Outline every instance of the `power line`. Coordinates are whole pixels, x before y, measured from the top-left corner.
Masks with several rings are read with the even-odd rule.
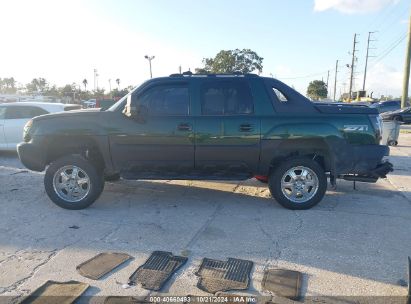
[[[394,39],[389,43],[388,43],[384,49],[383,47],[381,52],[377,57],[377,58],[381,56],[383,54],[388,50],[400,40],[404,38],[402,37],[408,33],[405,31],[404,31]]]
[[[376,61],[373,62],[373,66],[374,65],[379,62],[383,59],[389,54],[407,37],[407,33],[405,33],[402,37],[392,44],[390,48],[385,50],[382,54],[378,56]]]
[[[382,20],[387,20],[387,17],[392,14],[392,13],[395,9],[395,6],[391,6],[391,7],[388,6],[380,12],[364,29],[364,31],[366,30],[374,27],[375,24],[376,26],[378,22]],[[381,25],[382,23],[378,24]]]
[[[370,46],[368,42],[376,41],[371,39],[367,42],[367,51],[365,69],[370,69],[374,68],[376,63],[380,62],[383,59],[395,49],[406,37],[408,33],[404,32],[399,38],[395,39],[377,56],[373,56],[369,55]],[[354,39],[352,57],[352,64],[347,66],[351,69],[350,78],[350,87],[352,92],[353,83],[355,78],[354,76],[356,73],[355,71],[357,58],[355,54],[358,50],[355,45],[358,44],[357,38],[358,34],[354,34]],[[305,75],[292,77],[284,77],[278,76],[277,79],[289,80],[293,80],[309,78],[327,74],[334,71],[338,73],[337,68],[331,69]],[[374,57],[377,59],[372,61],[372,67],[368,68],[368,58]],[[389,16],[393,14],[396,8],[392,6],[390,11],[386,11],[386,15]],[[385,30],[393,24],[391,23],[383,29]],[[364,75],[366,78],[366,70],[364,70]],[[363,65],[360,65],[360,69],[364,67]],[[363,82],[363,89],[365,86]],[[372,24],[376,22],[372,22]],[[396,21],[397,19],[393,20]]]
[[[379,55],[375,56],[368,56],[370,57],[374,57],[374,59],[370,60],[370,64],[371,63],[374,65],[370,67],[369,66],[368,71],[373,68],[375,64],[379,62],[392,51],[393,51],[393,46],[394,48],[398,46],[397,43],[401,43],[405,38],[404,39],[404,34],[406,37],[407,33],[405,32],[403,32],[403,33],[388,44],[387,43],[387,47],[383,49]],[[365,65],[363,64],[359,66],[360,69],[365,67]]]
[[[379,31],[382,32],[386,31],[389,28],[397,22],[403,17],[405,16],[408,11],[408,8],[407,8],[400,12],[401,13],[397,16],[395,16],[391,22],[385,27],[382,29],[381,27]],[[380,24],[382,24],[386,23],[384,22],[382,23]]]
[[[329,69],[321,72],[310,74],[304,76],[288,77],[281,77],[277,76],[278,79],[291,80],[297,79],[301,79],[313,77],[326,74],[329,71],[334,71],[334,69]]]

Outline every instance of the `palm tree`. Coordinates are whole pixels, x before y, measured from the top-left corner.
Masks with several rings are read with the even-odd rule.
[[[120,79],[118,78],[117,77],[116,82],[118,86],[118,91],[120,88]]]
[[[85,88],[85,91],[88,91],[86,90],[88,82],[87,79],[84,79],[82,82]]]
[[[14,78],[12,77],[8,79],[9,81],[9,83],[8,83],[11,89],[14,89],[15,87],[16,82]]]

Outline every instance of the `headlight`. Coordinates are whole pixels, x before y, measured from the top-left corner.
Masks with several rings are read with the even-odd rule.
[[[29,142],[31,140],[31,136],[30,131],[32,127],[33,122],[34,121],[30,120],[25,124],[23,131],[23,138],[24,142]]]

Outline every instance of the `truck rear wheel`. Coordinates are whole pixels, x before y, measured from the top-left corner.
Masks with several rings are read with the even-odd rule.
[[[99,173],[97,169],[88,161],[80,155],[69,155],[58,159],[49,165],[46,171],[44,183],[47,194],[52,201],[59,206],[65,209],[77,210],[86,208],[92,204],[100,195],[104,188],[104,182],[103,175]]]
[[[316,162],[308,158],[299,157],[287,160],[276,168],[269,177],[269,188],[272,195],[284,208],[295,210],[302,210],[311,208],[321,201],[325,194],[327,186],[327,179],[323,168]]]

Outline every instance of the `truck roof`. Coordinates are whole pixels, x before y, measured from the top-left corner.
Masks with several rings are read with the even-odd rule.
[[[237,72],[231,73],[211,74],[193,74],[193,73],[189,71],[181,74],[177,73],[178,74],[172,74],[168,77],[260,77],[260,76],[255,74],[249,73],[243,73]]]

